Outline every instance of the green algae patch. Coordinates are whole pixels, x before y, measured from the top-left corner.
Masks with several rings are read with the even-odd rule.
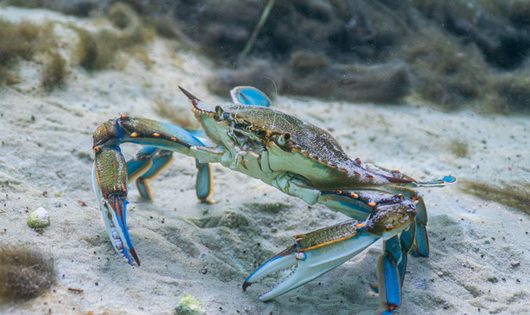
[[[18,82],[18,73],[16,66],[20,59],[30,60],[38,49],[38,40],[40,31],[38,26],[27,22],[15,23],[3,20],[0,20],[0,85],[5,84],[14,84]]]
[[[46,23],[42,25],[38,25],[27,22],[12,22],[4,20],[0,20],[0,85],[12,85],[20,82],[18,64],[20,60],[33,61],[44,66],[41,75],[41,85],[45,91],[50,91],[63,83],[67,73],[66,68],[66,63],[62,56],[58,53],[55,43],[55,37],[52,23]]]
[[[530,215],[530,185],[509,185],[502,187],[496,186],[481,182],[469,181],[461,181],[459,185],[460,189],[465,193],[477,196],[482,199],[492,201],[515,208],[520,209]]]
[[[50,52],[48,55],[48,59],[44,66],[41,77],[41,84],[43,88],[47,91],[51,91],[56,87],[62,85],[66,76],[67,71],[66,68],[66,63],[64,59],[58,52]]]
[[[78,34],[78,43],[74,55],[80,65],[88,71],[107,69],[117,67],[116,58],[119,52],[127,51],[151,41],[155,38],[156,33],[153,27],[144,24],[134,10],[129,6],[123,3],[117,3],[110,7],[108,14],[109,19],[116,29],[114,30],[105,29],[95,32],[91,32],[79,27],[73,25],[69,26]],[[141,55],[136,50],[136,55]]]
[[[0,245],[0,300],[25,300],[36,297],[47,291],[55,282],[55,272],[53,259],[37,251],[22,247]]]
[[[201,315],[205,314],[201,302],[190,294],[186,293],[187,294],[184,294],[179,303],[175,309],[175,314],[178,315]]]
[[[469,146],[467,143],[460,140],[453,140],[448,144],[448,148],[449,150],[455,157],[462,158],[468,157],[469,153]]]
[[[287,204],[279,202],[276,202],[272,203],[248,203],[244,204],[245,207],[253,211],[258,211],[275,214],[288,209],[291,207],[289,204]]]

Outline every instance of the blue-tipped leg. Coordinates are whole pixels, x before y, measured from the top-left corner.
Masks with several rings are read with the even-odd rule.
[[[406,269],[407,261],[407,253],[402,246],[401,236],[397,235],[385,241],[384,244],[385,255],[389,255],[395,261],[397,265],[401,283],[402,285],[404,278]]]
[[[152,158],[158,150],[156,147],[148,147],[150,146],[142,148],[137,154],[136,157],[128,161],[127,163],[128,181],[134,181],[148,170],[152,165]]]
[[[254,87],[248,86],[240,86],[233,88],[230,92],[231,96],[234,103],[240,105],[246,105],[257,106],[270,107],[272,103],[269,97],[264,93],[258,89]]]
[[[148,182],[155,177],[167,167],[172,162],[172,152],[167,150],[162,150],[152,146],[148,146],[141,149],[137,154],[135,158],[127,162],[127,168],[129,181],[136,180],[136,184],[140,195],[143,199],[152,200],[152,196]]]
[[[201,202],[206,203],[211,203],[210,198],[213,192],[212,183],[213,182],[212,177],[210,165],[207,163],[201,163],[196,160],[197,175],[196,182],[196,193],[197,197]]]
[[[152,200],[152,194],[149,185],[149,181],[159,175],[163,170],[167,168],[173,159],[172,152],[167,150],[158,150],[155,155],[152,156],[151,160],[152,162],[151,167],[136,180],[136,185],[138,190],[141,197],[147,200]]]
[[[455,176],[448,175],[438,179],[423,182],[419,181],[416,181],[412,183],[412,184],[418,187],[442,187],[451,184],[456,183],[457,180]]]
[[[426,208],[423,198],[418,196],[416,207],[417,212],[415,222],[415,240],[410,252],[412,256],[428,257],[430,252],[429,245],[428,234],[426,228],[427,223],[428,219]]]
[[[414,219],[414,223],[409,226],[409,228],[403,231],[402,232],[400,236],[401,244],[401,246],[404,252],[407,253],[410,251],[414,244],[416,225],[416,223]]]
[[[398,251],[395,245],[400,243],[396,236],[392,238],[397,240],[393,241],[390,240],[385,243],[385,253],[379,258],[378,263],[379,294],[384,310],[381,314],[395,314],[395,313],[401,304],[401,280],[399,264],[395,259],[393,255]],[[398,252],[401,252],[400,247]]]
[[[137,153],[136,157],[127,162],[128,175],[130,181],[135,180],[138,191],[142,198],[148,200],[152,200],[152,194],[149,186],[149,182],[161,173],[173,160],[171,151],[160,149],[156,147],[148,146],[143,148]],[[196,194],[199,200],[208,203],[212,193],[212,177],[210,167],[208,163],[200,163],[196,160],[196,165],[198,172],[196,182]]]

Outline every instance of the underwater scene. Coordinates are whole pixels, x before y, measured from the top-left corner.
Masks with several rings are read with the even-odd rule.
[[[166,314],[171,315],[264,314],[268,315],[361,314],[530,314],[530,0],[172,0],[0,0],[0,314]]]

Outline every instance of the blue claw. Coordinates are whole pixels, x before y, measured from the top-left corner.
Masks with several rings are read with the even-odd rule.
[[[126,259],[129,264],[134,264],[141,265],[130,239],[127,227],[126,217],[127,193],[126,189],[127,181],[127,166],[122,154],[118,147],[110,146],[96,151],[96,156],[92,173],[93,184],[93,188],[96,194],[101,214],[104,224],[112,245],[116,252]]]
[[[120,196],[111,197],[110,203],[111,207],[114,211],[111,211],[112,215],[112,222],[114,226],[119,228],[117,229],[111,229],[111,232],[109,234],[116,250],[122,254],[127,260],[129,264],[133,265],[133,260],[131,259],[131,255],[138,266],[140,266],[140,262],[138,257],[135,251],[129,236],[126,220],[126,207],[128,203],[126,199]],[[117,235],[112,232],[116,231]]]
[[[244,290],[254,283],[281,270],[288,268],[292,268],[292,272],[269,291],[260,296],[260,300],[265,301],[271,300],[300,286],[312,280],[342,264],[365,249],[380,238],[380,236],[364,232],[361,228],[354,237],[345,240],[304,251],[302,252],[298,245],[291,246],[268,260],[259,267],[250,275],[246,279],[242,286]]]

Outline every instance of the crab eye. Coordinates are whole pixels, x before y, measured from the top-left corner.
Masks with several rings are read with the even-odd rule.
[[[214,119],[217,121],[221,121],[225,119],[226,118],[225,115],[224,110],[220,107],[222,106],[216,106],[215,109]]]
[[[290,138],[290,134],[281,134],[283,135],[279,135],[276,139],[276,143],[280,146],[285,146]]]

